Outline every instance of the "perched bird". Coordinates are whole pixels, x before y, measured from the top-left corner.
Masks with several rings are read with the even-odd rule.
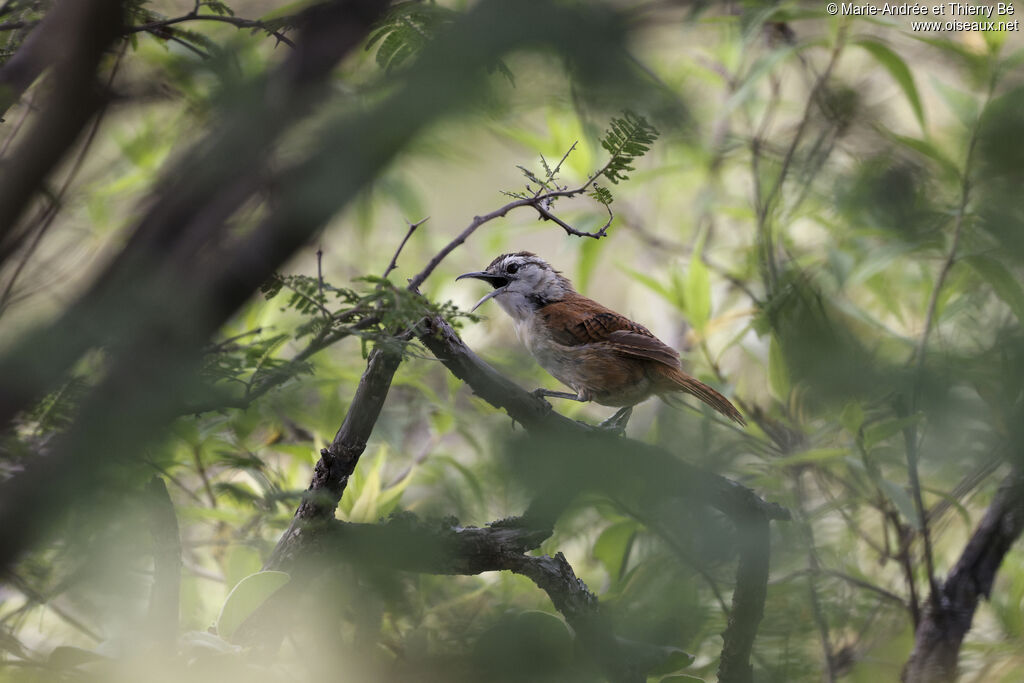
[[[685,373],[682,369],[678,352],[655,337],[647,328],[576,292],[570,281],[530,251],[498,255],[484,271],[463,274],[456,279],[475,278],[488,282],[494,289],[478,301],[473,310],[492,297],[514,319],[517,334],[540,365],[562,383],[572,388],[576,394],[538,390],[537,395],[559,397],[623,408],[604,424],[620,427],[628,418],[632,407],[653,395],[668,397],[679,392],[691,394],[738,424],[745,424],[743,417],[730,401],[712,388]]]

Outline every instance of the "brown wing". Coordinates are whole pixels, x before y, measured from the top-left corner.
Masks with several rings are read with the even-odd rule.
[[[606,343],[621,355],[652,360],[676,369],[680,366],[678,353],[655,337],[647,328],[581,295],[573,294],[557,302],[550,303],[538,310],[553,338],[557,343],[567,346],[575,346],[599,343]]]

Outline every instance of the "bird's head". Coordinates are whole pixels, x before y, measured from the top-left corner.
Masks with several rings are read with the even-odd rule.
[[[494,289],[476,303],[474,310],[489,299],[494,298],[507,313],[517,320],[523,319],[540,307],[561,299],[568,292],[573,291],[571,283],[544,260],[528,251],[501,255],[494,259],[486,270],[462,274],[456,279],[475,278],[488,282]]]

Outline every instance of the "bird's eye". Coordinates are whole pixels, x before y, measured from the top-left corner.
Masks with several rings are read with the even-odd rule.
[[[507,266],[506,271],[509,274],[515,274],[518,270],[520,266],[516,263],[512,263]]]

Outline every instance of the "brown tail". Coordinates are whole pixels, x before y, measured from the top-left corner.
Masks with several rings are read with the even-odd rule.
[[[746,425],[746,421],[731,402],[713,388],[688,375],[681,370],[673,368],[666,368],[658,374],[665,380],[661,384],[660,390],[665,392],[680,391],[687,393],[697,398],[728,418],[742,425]]]

